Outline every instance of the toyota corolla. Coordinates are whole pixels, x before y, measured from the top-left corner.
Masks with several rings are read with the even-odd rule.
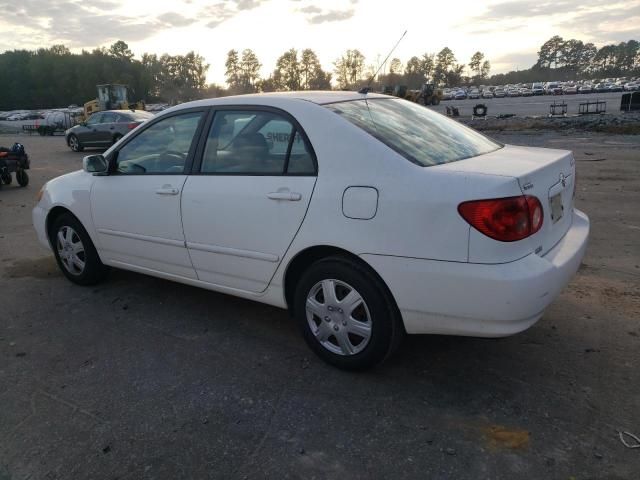
[[[323,359],[341,368],[360,369],[379,364],[395,350],[405,334],[441,334],[492,337],[508,336],[531,327],[577,271],[586,247],[590,220],[574,207],[576,180],[574,156],[568,151],[504,145],[416,103],[381,95],[344,92],[296,92],[220,98],[188,103],[166,110],[132,131],[103,154],[84,157],[83,169],[51,180],[42,188],[32,219],[41,243],[52,250],[63,275],[80,286],[101,282],[110,267],[126,269],[290,309],[307,343]]]

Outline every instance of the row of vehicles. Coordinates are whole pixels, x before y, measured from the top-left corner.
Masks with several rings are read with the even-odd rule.
[[[587,80],[572,82],[542,82],[511,84],[500,86],[480,86],[445,88],[442,95],[442,100],[485,99],[512,97],[524,97],[542,95],[564,95],[598,93],[613,93],[640,90],[640,78],[608,78],[599,80]]]

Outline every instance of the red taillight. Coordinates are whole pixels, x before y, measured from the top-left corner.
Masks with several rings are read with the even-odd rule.
[[[131,130],[137,127],[140,123],[141,122],[132,122],[127,125],[128,129]]]
[[[468,223],[482,233],[492,238],[500,241],[509,242],[521,240],[537,232],[543,224],[543,209],[539,200],[533,196],[519,196],[512,197],[464,202],[458,206],[458,212]]]

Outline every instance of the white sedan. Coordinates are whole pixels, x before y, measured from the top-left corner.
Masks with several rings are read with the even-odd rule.
[[[572,152],[502,145],[473,130],[415,103],[380,95],[345,92],[296,92],[220,98],[193,102],[168,109],[131,132],[102,155],[84,157],[84,169],[53,179],[42,188],[32,217],[40,242],[52,250],[65,277],[79,285],[91,285],[103,279],[109,266],[126,269],[291,309],[309,346],[326,361],[341,368],[356,369],[377,365],[392,353],[406,333],[498,337],[514,334],[532,326],[577,271],[586,248],[589,229],[588,217],[574,208],[575,162]]]

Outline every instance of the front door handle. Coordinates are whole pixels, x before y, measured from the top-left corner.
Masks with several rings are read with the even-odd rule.
[[[159,195],[175,195],[179,194],[179,189],[174,187],[172,187],[169,185],[163,185],[161,188],[157,189],[155,193]]]
[[[283,191],[278,191],[276,192],[271,192],[267,194],[267,198],[274,200],[297,201],[301,200],[302,197],[300,193],[295,192]]]

